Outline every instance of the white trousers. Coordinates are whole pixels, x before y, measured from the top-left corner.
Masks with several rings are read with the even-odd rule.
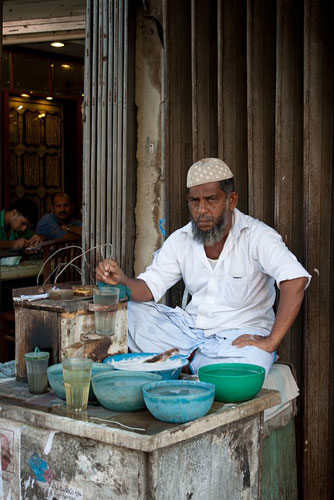
[[[231,363],[235,362],[262,365],[268,373],[274,361],[274,353],[270,353],[253,346],[239,348],[231,344],[241,334],[255,334],[262,335],[264,334],[251,328],[243,329],[225,330],[210,336],[206,337],[203,330],[194,327],[192,317],[185,311],[178,307],[174,309],[164,305],[151,302],[145,302],[141,303],[129,301],[128,317],[129,349],[133,352],[159,353],[176,346],[182,355],[188,356],[197,349],[190,366],[193,373],[197,374],[200,367],[205,365],[219,363]]]

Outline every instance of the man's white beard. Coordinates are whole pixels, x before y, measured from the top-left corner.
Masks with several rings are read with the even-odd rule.
[[[192,225],[192,231],[195,242],[196,241],[203,244],[205,246],[212,246],[218,242],[222,241],[224,234],[228,221],[227,212],[228,206],[225,211],[221,214],[221,218],[219,222],[214,225],[209,231],[202,231],[197,225],[191,214],[190,213],[190,218]]]

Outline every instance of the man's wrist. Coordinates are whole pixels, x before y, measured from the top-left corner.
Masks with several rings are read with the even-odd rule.
[[[280,343],[279,341],[275,340],[275,339],[271,332],[266,338],[268,344],[269,342],[269,348],[270,352],[275,352],[277,349]]]

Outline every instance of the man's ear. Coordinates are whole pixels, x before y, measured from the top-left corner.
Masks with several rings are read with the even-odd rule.
[[[238,202],[238,193],[234,191],[234,192],[231,193],[229,197],[229,207],[232,212],[236,207]]]

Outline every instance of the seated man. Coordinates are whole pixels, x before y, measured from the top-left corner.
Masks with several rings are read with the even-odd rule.
[[[251,363],[263,366],[267,374],[274,360],[274,353],[298,314],[303,298],[305,289],[311,277],[285,245],[280,235],[273,229],[262,222],[242,213],[237,209],[238,195],[235,191],[233,175],[228,166],[221,160],[209,158],[197,162],[188,170],[187,185],[189,192],[187,197],[191,222],[169,236],[149,267],[135,279],[128,278],[114,260],[106,259],[99,263],[96,272],[98,280],[111,284],[120,283],[130,288],[132,293],[129,305],[129,348],[134,352],[161,352],[172,347],[178,347],[181,354],[193,356],[190,367],[195,374],[202,365],[227,362]],[[185,311],[179,308],[174,309],[157,303],[169,288],[182,278],[192,298]],[[276,316],[273,309],[275,298],[275,281],[280,290],[280,298]]]
[[[43,235],[45,240],[51,240],[61,238],[65,240],[68,239],[80,239],[82,232],[82,221],[72,218],[73,208],[73,204],[71,201],[69,196],[65,193],[56,193],[52,199],[52,212],[44,215],[40,220],[37,225],[36,231],[38,235]]]
[[[29,228],[36,223],[38,216],[38,209],[35,203],[31,200],[27,198],[22,198],[13,203],[7,210],[2,210],[0,216],[0,249],[21,249],[33,246],[39,243],[43,238],[33,233],[33,231]]]

